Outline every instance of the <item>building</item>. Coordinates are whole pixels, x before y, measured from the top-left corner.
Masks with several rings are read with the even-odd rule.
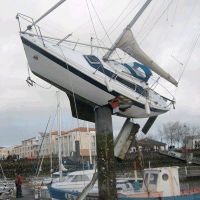
[[[40,133],[40,135],[38,145],[38,151],[40,156],[49,157],[52,151],[52,155],[55,156],[53,155],[58,155],[57,141],[58,137],[58,132],[56,131],[54,131],[50,133],[46,133],[44,136],[44,133]],[[61,130],[61,135],[62,135],[66,132],[62,131]]]
[[[37,157],[38,153],[38,143],[39,141],[37,137],[33,137],[22,141],[22,144],[19,148],[19,154],[20,158],[24,158],[33,159]]]
[[[23,158],[23,146],[21,145],[17,145],[13,147],[12,147],[9,152],[10,155],[15,156],[17,157],[15,158]]]
[[[200,149],[200,135],[196,135],[194,136],[186,136],[184,140],[185,142],[186,149],[188,149],[195,150]]]
[[[8,151],[6,147],[0,147],[0,160],[5,159],[8,155]]]
[[[166,143],[165,143],[158,141],[148,138],[143,138],[145,139],[138,140],[137,143],[138,145],[140,150],[143,151],[147,152],[150,151],[165,151],[166,149]],[[131,149],[132,152],[135,152],[136,150],[136,148],[134,144],[133,147]]]
[[[45,157],[49,157],[52,153],[52,156],[58,156],[58,142],[59,138],[58,133],[57,131],[52,131],[54,132],[43,134],[45,133],[40,133],[38,137],[33,137],[22,141],[21,145],[18,145],[4,149],[4,153],[7,157],[8,155],[13,156],[17,158],[22,158],[35,159],[38,155],[38,153],[40,157],[44,156]],[[62,157],[72,157],[76,151],[75,144],[76,141],[79,141],[80,149],[80,156],[86,158],[91,159],[95,157],[96,155],[96,136],[95,129],[93,128],[80,127],[67,131],[61,131],[61,138],[60,136],[61,144],[61,151]],[[0,156],[3,155],[3,150],[0,149]]]
[[[94,128],[79,127],[63,133],[61,137],[61,142],[62,156],[64,157],[68,157],[73,156],[76,150],[75,143],[75,141],[79,141],[80,149],[80,156],[85,158],[94,159],[94,158],[96,155],[96,133]],[[57,139],[57,144],[58,144],[58,137]],[[56,152],[58,152],[58,148],[57,150]],[[59,147],[58,146],[58,145],[55,146]]]

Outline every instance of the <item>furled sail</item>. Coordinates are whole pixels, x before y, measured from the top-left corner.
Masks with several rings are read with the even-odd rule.
[[[121,49],[121,50],[125,52],[129,55],[150,68],[156,73],[162,77],[176,86],[178,85],[178,83],[171,75],[166,72],[158,65],[141,49],[136,40],[131,30],[130,29],[126,29],[126,31],[120,39],[116,47]]]

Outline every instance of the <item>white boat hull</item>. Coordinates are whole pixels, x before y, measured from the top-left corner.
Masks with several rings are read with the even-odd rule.
[[[26,38],[22,38],[27,59],[32,72],[36,75],[55,86],[60,88],[65,91],[69,91],[89,101],[94,105],[98,105],[100,106],[108,104],[108,102],[120,95],[124,96],[133,101],[132,106],[124,111],[119,111],[119,115],[136,118],[145,118],[151,116],[156,116],[163,113],[168,111],[168,108],[161,109],[154,107],[150,107],[150,113],[147,113],[145,109],[146,98],[140,97],[138,101],[138,95],[134,91],[115,80],[109,82],[109,89],[106,83],[106,79],[105,74],[103,77],[98,71],[95,75],[93,70],[89,70],[83,67],[81,71],[80,66],[69,63],[61,58],[57,55],[52,53],[49,49],[41,46]]]

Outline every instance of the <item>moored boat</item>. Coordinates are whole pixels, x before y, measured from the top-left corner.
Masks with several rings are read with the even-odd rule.
[[[135,191],[130,183],[126,180],[120,179],[117,181],[117,185],[118,199],[123,200],[149,200],[147,199],[158,200],[162,199],[171,200],[187,200],[200,199],[200,187],[198,188],[186,189],[182,190],[180,186],[178,171],[178,167],[164,167],[160,168],[150,168],[144,170],[144,174],[142,187],[139,191]],[[52,184],[49,189],[50,193],[53,198],[63,200],[78,199],[85,186],[91,181],[92,175],[95,171],[77,171],[79,172],[74,172],[69,175],[66,181],[60,183]],[[86,200],[98,200],[98,186],[96,183],[94,187],[87,195]],[[90,180],[86,180],[85,177],[90,178]]]

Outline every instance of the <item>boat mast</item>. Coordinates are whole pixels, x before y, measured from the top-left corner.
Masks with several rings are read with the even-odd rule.
[[[132,27],[142,14],[147,7],[151,2],[153,0],[147,0],[145,3],[135,16],[132,20],[123,31],[119,37],[118,37],[116,41],[103,57],[103,60],[106,61],[107,61],[110,56],[116,48],[123,35],[126,33],[127,29],[131,29]]]
[[[58,149],[59,165],[59,170],[60,180],[62,177],[62,162],[61,147],[61,117],[60,102],[60,92],[58,91],[56,92],[57,96],[57,117],[58,133]]]
[[[52,134],[50,131],[49,135],[49,139],[50,151],[50,176],[52,177],[53,168],[51,167],[53,167],[52,158]]]
[[[92,152],[91,145],[91,138],[89,129],[89,125],[87,121],[87,131],[89,139],[88,145],[89,151],[89,157],[90,167],[92,163],[92,154],[91,150]],[[92,54],[91,53],[91,55],[92,55]]]

